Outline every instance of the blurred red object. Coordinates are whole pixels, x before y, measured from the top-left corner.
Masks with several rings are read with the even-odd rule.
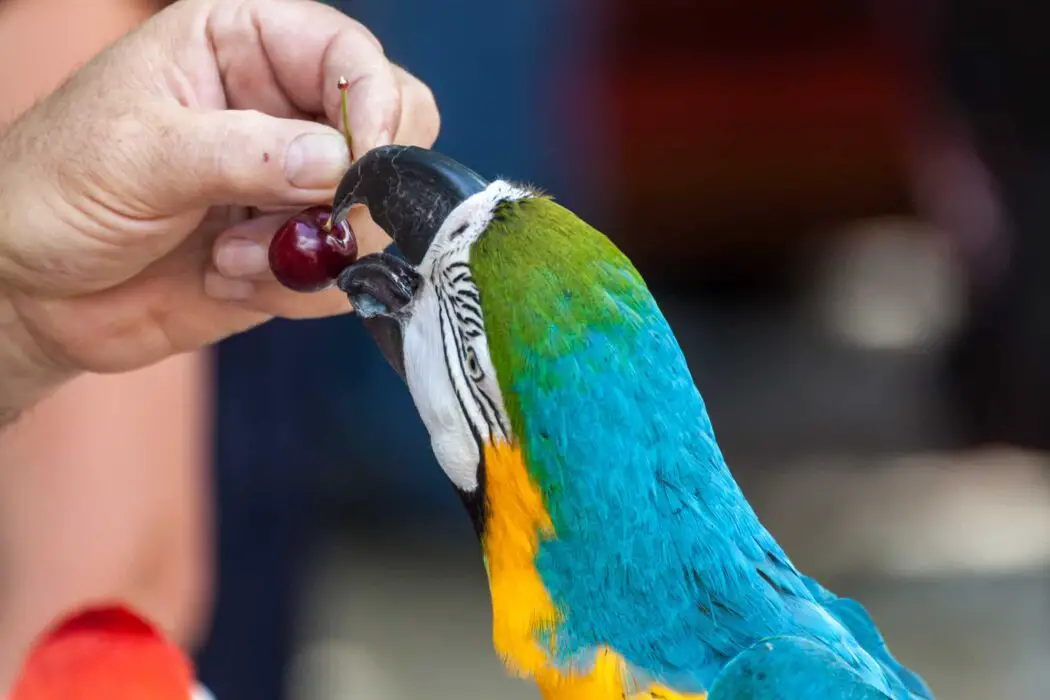
[[[189,700],[194,685],[192,665],[180,649],[169,641],[149,622],[128,608],[120,605],[107,605],[78,611],[61,621],[42,636],[32,649],[7,700]]]
[[[906,164],[908,124],[907,76],[900,71],[900,57],[887,49],[863,3],[823,0],[783,4],[773,0],[684,2],[673,0],[649,2],[620,1],[603,88],[604,101],[609,105],[615,168],[617,240],[634,256],[664,256],[678,260],[737,252],[760,245],[766,251],[793,245],[800,236],[851,218],[910,211]]]

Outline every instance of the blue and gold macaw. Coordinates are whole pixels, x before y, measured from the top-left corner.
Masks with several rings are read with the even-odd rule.
[[[895,660],[863,606],[830,592],[798,570],[758,519],[726,466],[705,407],[675,337],[638,271],[604,235],[534,189],[498,179],[491,183],[438,152],[393,145],[371,151],[351,166],[335,198],[333,221],[339,223],[354,205],[366,205],[375,221],[392,236],[403,256],[386,252],[364,257],[344,272],[338,281],[395,370],[404,378],[428,432],[438,461],[465,502],[480,538],[491,590],[495,648],[511,672],[534,679],[547,700],[833,700],[932,699],[922,679]]]

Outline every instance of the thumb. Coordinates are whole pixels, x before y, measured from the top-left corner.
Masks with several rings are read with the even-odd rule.
[[[166,154],[164,166],[155,177],[154,186],[169,195],[173,210],[221,205],[261,206],[314,204],[331,196],[350,163],[350,154],[343,136],[335,129],[316,122],[277,118],[252,110],[233,110],[202,112],[179,110],[181,114],[173,122],[178,135],[176,153]]]

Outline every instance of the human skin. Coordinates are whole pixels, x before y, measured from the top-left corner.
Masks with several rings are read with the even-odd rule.
[[[118,597],[133,604],[159,622],[176,641],[191,648],[200,635],[210,602],[208,416],[207,358],[202,353],[188,353],[124,375],[81,375],[46,398],[0,435],[0,689],[9,685],[27,643],[48,620],[85,600]],[[0,7],[0,121],[4,125],[58,86],[66,77],[104,47],[160,9],[152,0],[6,0]]]
[[[244,6],[264,17],[256,31],[283,29],[289,12],[313,14],[301,43],[314,51],[282,58],[285,73],[317,72],[317,53],[327,45],[324,85],[335,82],[333,72],[347,70],[360,98],[351,111],[351,130],[364,148],[387,132],[394,142],[430,145],[437,134],[437,111],[425,86],[383,60],[376,43],[347,20],[317,6],[272,1],[220,3],[183,2],[96,61],[4,134],[0,195],[7,198],[0,235],[0,331],[17,331],[0,344],[0,383],[22,420],[4,429],[0,515],[0,605],[17,612],[0,625],[0,648],[18,649],[60,609],[88,598],[129,596],[185,644],[199,623],[206,585],[199,563],[206,539],[201,467],[204,462],[201,363],[183,354],[278,315],[312,317],[347,311],[337,294],[295,295],[279,288],[268,272],[222,254],[234,238],[263,247],[289,209],[330,198],[335,180],[314,184],[286,181],[281,159],[295,133],[319,131],[309,125],[322,107],[316,94],[298,85],[302,106],[282,104],[263,81],[245,84],[245,67],[269,69],[246,33],[253,31],[252,16],[228,12]],[[195,89],[196,111],[177,104],[165,79],[142,66],[164,64],[171,46],[184,49],[173,58],[190,81],[176,90]],[[132,412],[121,402],[131,380],[151,372],[151,389],[168,398],[158,410],[156,397]],[[190,439],[163,445],[149,439],[128,459],[129,432],[147,436],[166,420]],[[380,234],[361,217],[354,223],[365,253],[386,245]],[[185,242],[149,265],[150,243],[170,236],[189,236]],[[95,256],[97,234],[122,236],[121,256]],[[93,189],[86,221],[76,201],[78,178],[91,168],[88,183]],[[187,157],[186,143],[217,149],[209,158],[192,149],[182,166],[159,171],[153,165]],[[240,162],[226,153],[240,144],[274,156]],[[105,147],[114,127],[155,129]],[[223,115],[228,102],[281,117],[267,122],[260,113]],[[68,421],[90,400],[96,423]],[[161,449],[178,476],[159,478]],[[142,115],[136,120],[111,121],[114,108]],[[23,53],[50,40],[46,33],[18,46]],[[128,205],[152,207],[148,217],[122,214]],[[99,202],[107,206],[104,230],[94,229]],[[215,207],[228,201],[257,207],[255,219],[240,207]],[[89,154],[71,160],[58,155],[60,141],[71,154]],[[203,25],[211,30],[212,48],[199,32]],[[103,546],[112,552],[103,566],[98,551]],[[337,102],[322,106],[330,122]],[[12,237],[20,230],[32,233],[31,240]],[[98,465],[92,470],[83,466],[89,455]],[[183,363],[183,372],[161,373]],[[210,53],[226,49],[225,61]],[[50,273],[57,257],[59,274]]]

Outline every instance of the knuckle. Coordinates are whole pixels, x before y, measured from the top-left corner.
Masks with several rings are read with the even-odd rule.
[[[420,145],[429,146],[435,142],[439,134],[441,123],[440,115],[435,96],[431,88],[421,81],[411,76],[402,89],[403,109],[403,120],[413,127],[411,137],[420,141]]]
[[[362,38],[368,42],[381,54],[385,54],[385,50],[381,42],[378,38],[367,26],[356,20],[351,20],[351,26]]]
[[[208,164],[205,169],[211,172],[214,186],[225,189],[235,183],[239,188],[249,187],[254,190],[267,178],[262,158],[252,159],[249,155],[263,148],[261,135],[266,134],[265,123],[266,117],[258,110],[244,110],[234,114],[228,113],[211,120],[215,125],[212,133],[203,135],[196,143],[197,153],[193,156]],[[257,167],[249,167],[249,163],[257,163]],[[257,140],[251,135],[259,135]]]

